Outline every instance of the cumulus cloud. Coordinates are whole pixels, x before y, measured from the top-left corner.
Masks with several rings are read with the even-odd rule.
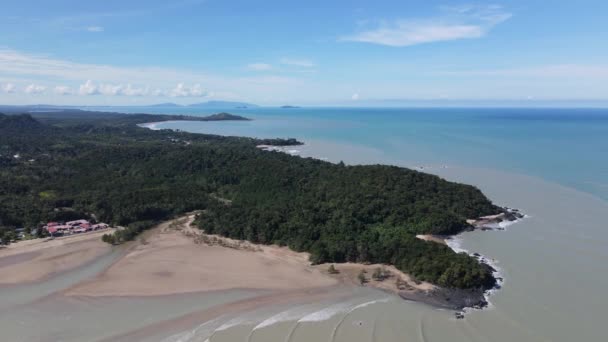
[[[118,84],[119,85],[107,84],[99,84],[98,89],[99,93],[103,95],[113,96],[122,95],[123,87],[122,85]]]
[[[121,91],[122,95],[129,96],[145,96],[149,94],[149,87],[145,87],[141,88],[137,87],[133,87],[131,84],[127,84],[127,86],[121,89]]]
[[[107,88],[100,85],[124,85],[119,94],[137,93],[134,89],[128,90],[128,84],[137,85],[146,85],[138,93],[144,93],[147,86],[151,87],[146,96],[170,97],[174,85],[180,83],[185,85],[199,84],[203,79],[206,84],[213,84],[215,94],[223,94],[222,98],[234,100],[257,99],[270,95],[277,96],[281,94],[289,94],[293,87],[301,84],[302,80],[290,77],[269,76],[264,74],[250,77],[217,75],[207,73],[202,70],[164,67],[137,66],[131,67],[123,67],[101,64],[79,63],[53,58],[43,55],[28,54],[13,50],[0,48],[0,76],[9,75],[24,84],[34,83],[40,79],[48,80],[56,85],[72,85],[73,95],[100,95],[101,91],[108,92]],[[200,85],[191,91],[192,96],[209,96],[209,89],[202,89]]]
[[[301,67],[308,68],[315,67],[316,65],[315,63],[309,60],[305,59],[303,59],[281,58],[280,63],[285,65]]]
[[[86,31],[91,32],[102,32],[104,31],[104,27],[98,26],[90,26],[86,28]]]
[[[78,94],[82,95],[99,95],[100,93],[98,87],[91,80],[87,80],[85,84],[80,85]]]
[[[72,89],[70,87],[64,86],[56,86],[54,89],[54,93],[58,95],[72,95],[73,93]]]
[[[125,85],[121,84],[95,84],[92,80],[88,80],[85,84],[80,85],[78,94],[83,95],[95,95],[118,96],[145,96],[149,94],[149,87],[136,87],[129,84]]]
[[[479,38],[484,36],[495,26],[509,19],[512,15],[497,5],[488,5],[486,6],[463,6],[441,7],[441,12],[437,17],[429,18],[401,19],[382,23],[376,27],[342,38],[345,41],[362,42],[397,47],[401,47],[434,42]]]
[[[248,69],[256,71],[265,71],[270,70],[272,69],[272,65],[265,63],[252,63],[252,64],[247,65]]]
[[[2,85],[2,87],[0,87],[1,90],[6,93],[13,93],[16,91],[16,87],[14,84],[10,83],[5,83],[7,84]]]
[[[200,97],[207,96],[208,93],[201,88],[200,84],[196,84],[191,87],[187,86],[180,82],[179,84],[169,92],[169,96],[174,97]]]
[[[166,92],[161,89],[158,89],[158,88],[154,90],[150,93],[154,96],[166,96]]]
[[[46,89],[46,87],[41,85],[33,84],[31,84],[27,86],[24,91],[28,94],[39,94],[43,93]]]

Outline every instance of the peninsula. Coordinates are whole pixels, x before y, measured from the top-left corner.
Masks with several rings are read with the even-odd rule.
[[[384,165],[350,166],[257,149],[259,145],[285,146],[302,143],[294,139],[262,139],[196,134],[166,130],[150,130],[137,126],[143,123],[176,120],[210,121],[215,120],[248,120],[225,112],[205,117],[72,111],[62,111],[17,115],[0,115],[0,163],[2,176],[0,186],[0,239],[21,226],[37,236],[45,236],[42,223],[83,218],[122,227],[103,239],[117,245],[133,240],[144,231],[189,212],[200,211],[191,222],[206,234],[261,245],[275,245],[299,253],[308,253],[310,264],[322,267],[335,263],[337,268],[345,270],[341,264],[378,264],[403,274],[396,282],[406,276],[415,284],[430,284],[426,288],[403,297],[419,300],[433,299],[437,305],[453,308],[483,305],[483,292],[496,284],[492,268],[465,254],[459,254],[442,244],[419,239],[416,235],[452,235],[474,227],[466,220],[504,213],[505,209],[496,206],[475,187],[446,181],[438,177],[409,169]]]

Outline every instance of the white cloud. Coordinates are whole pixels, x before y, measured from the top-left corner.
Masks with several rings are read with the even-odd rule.
[[[104,31],[104,27],[98,26],[88,26],[90,27],[86,27],[86,31],[91,32],[102,32]]]
[[[43,93],[46,89],[46,87],[41,85],[33,84],[31,84],[27,86],[24,91],[28,94],[39,94]]]
[[[58,95],[72,95],[73,93],[72,89],[70,87],[64,86],[56,86],[54,89],[54,93]]]
[[[383,22],[380,26],[340,39],[344,41],[362,42],[397,47],[401,47],[434,42],[479,38],[484,36],[495,26],[509,19],[511,14],[503,10],[501,6],[493,5],[486,6],[441,7],[442,13],[434,18],[419,19],[402,19],[389,22]]]
[[[150,91],[149,87],[139,88],[138,87],[134,87],[130,84],[126,84],[128,85],[122,89],[122,95],[129,96],[144,96],[148,95]]]
[[[79,63],[38,55],[24,53],[13,50],[0,48],[0,77],[6,82],[21,84],[39,83],[42,79],[46,84],[71,86],[75,95],[101,95],[114,92],[118,94],[136,96],[137,92],[145,96],[170,97],[175,84],[192,85],[198,84],[198,87],[192,86],[191,97],[209,96],[211,90],[219,98],[228,100],[269,101],[273,98],[282,98],[291,94],[294,88],[302,85],[303,81],[293,77],[284,77],[266,74],[252,77],[230,76],[209,74],[199,69],[187,69],[164,67],[125,67],[109,65]],[[85,103],[101,103],[102,99],[90,99]],[[56,103],[55,98],[48,97],[48,103]],[[124,85],[118,90],[112,90],[117,85]],[[116,99],[114,103],[122,103],[125,101]],[[212,85],[214,89],[208,89],[206,85]],[[130,90],[128,84],[133,84]]]
[[[265,63],[252,63],[252,64],[247,65],[248,69],[258,71],[265,71],[270,70],[272,69],[272,65]]]
[[[11,83],[7,83],[3,85],[2,84],[1,90],[6,93],[15,93],[16,89],[15,85]]]
[[[98,95],[101,93],[100,92],[97,86],[91,80],[87,80],[85,84],[80,85],[78,94],[83,95]]]
[[[200,84],[196,84],[190,88],[182,83],[178,83],[176,87],[169,92],[169,96],[174,97],[202,97],[207,96],[207,92],[203,90]]]
[[[315,67],[316,65],[315,63],[309,60],[305,59],[301,59],[281,58],[280,63],[285,65],[301,67],[308,68]]]
[[[136,87],[129,84],[125,85],[121,84],[95,84],[92,80],[88,80],[85,84],[80,85],[78,94],[83,95],[95,95],[118,96],[147,96],[150,92],[149,87]]]
[[[359,99],[360,97],[358,93],[356,93],[352,95],[351,98],[351,99],[355,101]]]
[[[166,92],[158,88],[153,91],[150,93],[154,96],[163,97],[161,96],[166,96]]]

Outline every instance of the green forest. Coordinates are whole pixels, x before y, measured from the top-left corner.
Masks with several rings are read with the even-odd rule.
[[[0,114],[0,239],[7,242],[16,227],[36,228],[48,221],[62,221],[84,217],[126,227],[106,241],[117,243],[133,239],[142,231],[162,221],[193,210],[202,210],[195,223],[207,232],[259,243],[286,245],[297,251],[309,251],[313,263],[354,261],[392,264],[422,280],[453,288],[488,288],[495,284],[491,269],[468,255],[454,253],[449,247],[416,239],[415,234],[456,234],[470,227],[465,220],[502,211],[475,187],[446,181],[436,176],[398,167],[382,165],[350,166],[257,149],[257,145],[300,145],[296,139],[259,139],[198,134],[165,130],[155,131],[139,127],[141,123],[167,120],[169,116],[144,114],[130,115],[111,113],[72,111],[54,113],[11,115]],[[225,114],[214,117],[170,117],[171,120],[234,120],[247,119]]]

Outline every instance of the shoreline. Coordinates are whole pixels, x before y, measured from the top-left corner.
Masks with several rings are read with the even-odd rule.
[[[292,251],[286,247],[256,244],[247,241],[206,234],[191,225],[195,215],[191,214],[164,223],[146,232],[136,241],[132,242],[125,254],[104,271],[92,279],[75,285],[62,292],[67,296],[86,297],[148,297],[232,290],[270,291],[275,292],[318,289],[328,287],[371,287],[404,299],[423,303],[434,307],[460,311],[468,307],[481,308],[487,305],[485,294],[481,289],[465,290],[444,288],[425,282],[419,282],[391,265],[351,263],[330,263],[311,265],[308,259],[309,254]],[[383,279],[376,279],[372,276],[376,270],[382,270]],[[183,261],[188,255],[196,257],[193,264]],[[358,277],[362,271],[365,275],[366,281],[362,284]],[[337,271],[334,275],[327,272],[331,264]],[[221,280],[209,280],[209,274],[217,275]],[[165,259],[168,257],[182,260],[178,263]],[[222,269],[217,268],[220,263],[225,264]]]
[[[50,239],[36,239],[18,242],[10,245],[0,250],[0,270],[4,275],[0,280],[0,287],[13,287],[21,285],[39,284],[63,274],[87,265],[112,252],[112,246],[101,243],[101,235],[111,233],[115,230],[108,229],[106,230]]]

